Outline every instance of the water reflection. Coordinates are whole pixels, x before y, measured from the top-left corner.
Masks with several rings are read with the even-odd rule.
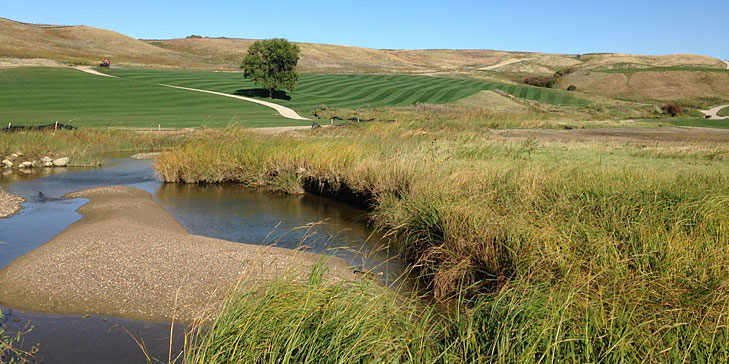
[[[366,213],[341,203],[312,195],[291,196],[270,194],[246,189],[236,185],[219,185],[203,187],[192,185],[162,184],[155,177],[149,161],[119,159],[102,169],[70,169],[63,173],[61,169],[43,170],[29,174],[20,173],[0,174],[0,186],[26,199],[21,211],[9,218],[0,220],[0,269],[44,243],[81,217],[76,211],[87,200],[81,199],[66,200],[61,196],[73,191],[107,185],[124,185],[149,191],[190,233],[250,244],[273,244],[287,248],[296,248],[304,244],[308,250],[339,256],[356,266],[361,265],[382,273],[382,282],[393,285],[406,266],[385,250],[379,236],[372,233],[366,222]],[[78,315],[53,315],[2,310],[6,315],[4,322],[10,332],[21,330],[29,321],[35,328],[26,337],[25,348],[40,342],[39,359],[49,363],[101,362],[108,363],[144,362],[141,350],[122,327],[145,339],[154,355],[166,361],[170,324],[133,321],[107,317],[82,318]]]

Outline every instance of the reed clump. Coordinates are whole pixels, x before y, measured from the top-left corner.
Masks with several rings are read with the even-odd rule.
[[[412,263],[425,289],[437,300],[458,303],[440,320],[423,322],[423,326],[445,328],[427,334],[440,356],[420,362],[493,362],[497,363],[564,362],[719,362],[729,359],[728,307],[729,299],[729,178],[726,158],[727,147],[722,145],[618,144],[607,142],[544,142],[533,140],[509,140],[465,126],[437,131],[415,121],[393,124],[354,125],[319,131],[306,136],[262,136],[231,129],[212,133],[162,155],[155,166],[161,178],[171,182],[204,183],[234,182],[291,193],[333,191],[346,188],[369,200],[373,226],[392,236],[403,256]]]

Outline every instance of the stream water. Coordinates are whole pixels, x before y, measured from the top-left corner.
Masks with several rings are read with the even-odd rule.
[[[198,186],[192,185],[162,184],[155,178],[150,162],[130,159],[113,159],[106,168],[87,170],[70,170],[43,176],[13,173],[0,176],[0,185],[9,192],[26,198],[22,211],[0,221],[0,270],[19,257],[43,244],[82,216],[75,211],[87,200],[62,198],[65,193],[105,185],[123,185],[146,190],[191,233],[238,242],[297,248],[338,256],[357,266],[379,273],[384,284],[395,285],[406,266],[382,247],[381,237],[372,233],[365,220],[365,212],[326,198],[310,195],[292,196],[271,194],[231,185]],[[150,355],[167,362],[170,344],[170,323],[133,321],[110,317],[71,315],[56,315],[18,311],[0,306],[4,313],[3,324],[10,333],[33,327],[23,338],[22,348],[28,349],[37,344],[39,351],[35,358],[45,363],[146,363],[145,355],[135,340],[143,341]],[[173,353],[181,350],[184,328],[176,325],[173,343]]]

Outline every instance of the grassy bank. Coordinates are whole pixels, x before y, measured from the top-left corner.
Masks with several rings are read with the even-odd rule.
[[[0,132],[0,158],[4,157],[17,152],[22,152],[26,160],[38,160],[45,156],[53,158],[70,157],[69,166],[97,166],[104,160],[103,154],[111,152],[140,151],[159,151],[183,144],[185,139],[179,136],[169,135],[156,135],[152,133],[143,133],[119,130],[101,129],[80,129],[71,131],[63,130],[55,131],[40,131]]]
[[[729,252],[725,249],[729,236],[729,149],[724,145],[649,142],[626,145],[592,142],[540,142],[532,140],[507,140],[465,125],[442,128],[429,128],[426,120],[411,123],[355,125],[318,131],[307,137],[258,136],[232,130],[212,133],[160,157],[156,169],[165,180],[195,183],[235,182],[291,193],[310,191],[371,206],[373,225],[395,237],[402,255],[417,268],[422,285],[438,300],[461,302],[459,311],[426,326],[442,326],[445,331],[427,334],[438,353],[449,353],[432,361],[469,362],[474,359],[500,363],[560,361],[585,362],[715,362],[729,359],[729,336],[726,305],[729,300]]]

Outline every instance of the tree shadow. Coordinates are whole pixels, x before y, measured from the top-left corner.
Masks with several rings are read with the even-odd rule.
[[[236,95],[248,97],[265,98],[269,98],[269,90],[260,88],[256,88],[254,89],[239,89],[234,92]],[[272,99],[291,100],[291,97],[287,95],[285,91],[275,90]]]

